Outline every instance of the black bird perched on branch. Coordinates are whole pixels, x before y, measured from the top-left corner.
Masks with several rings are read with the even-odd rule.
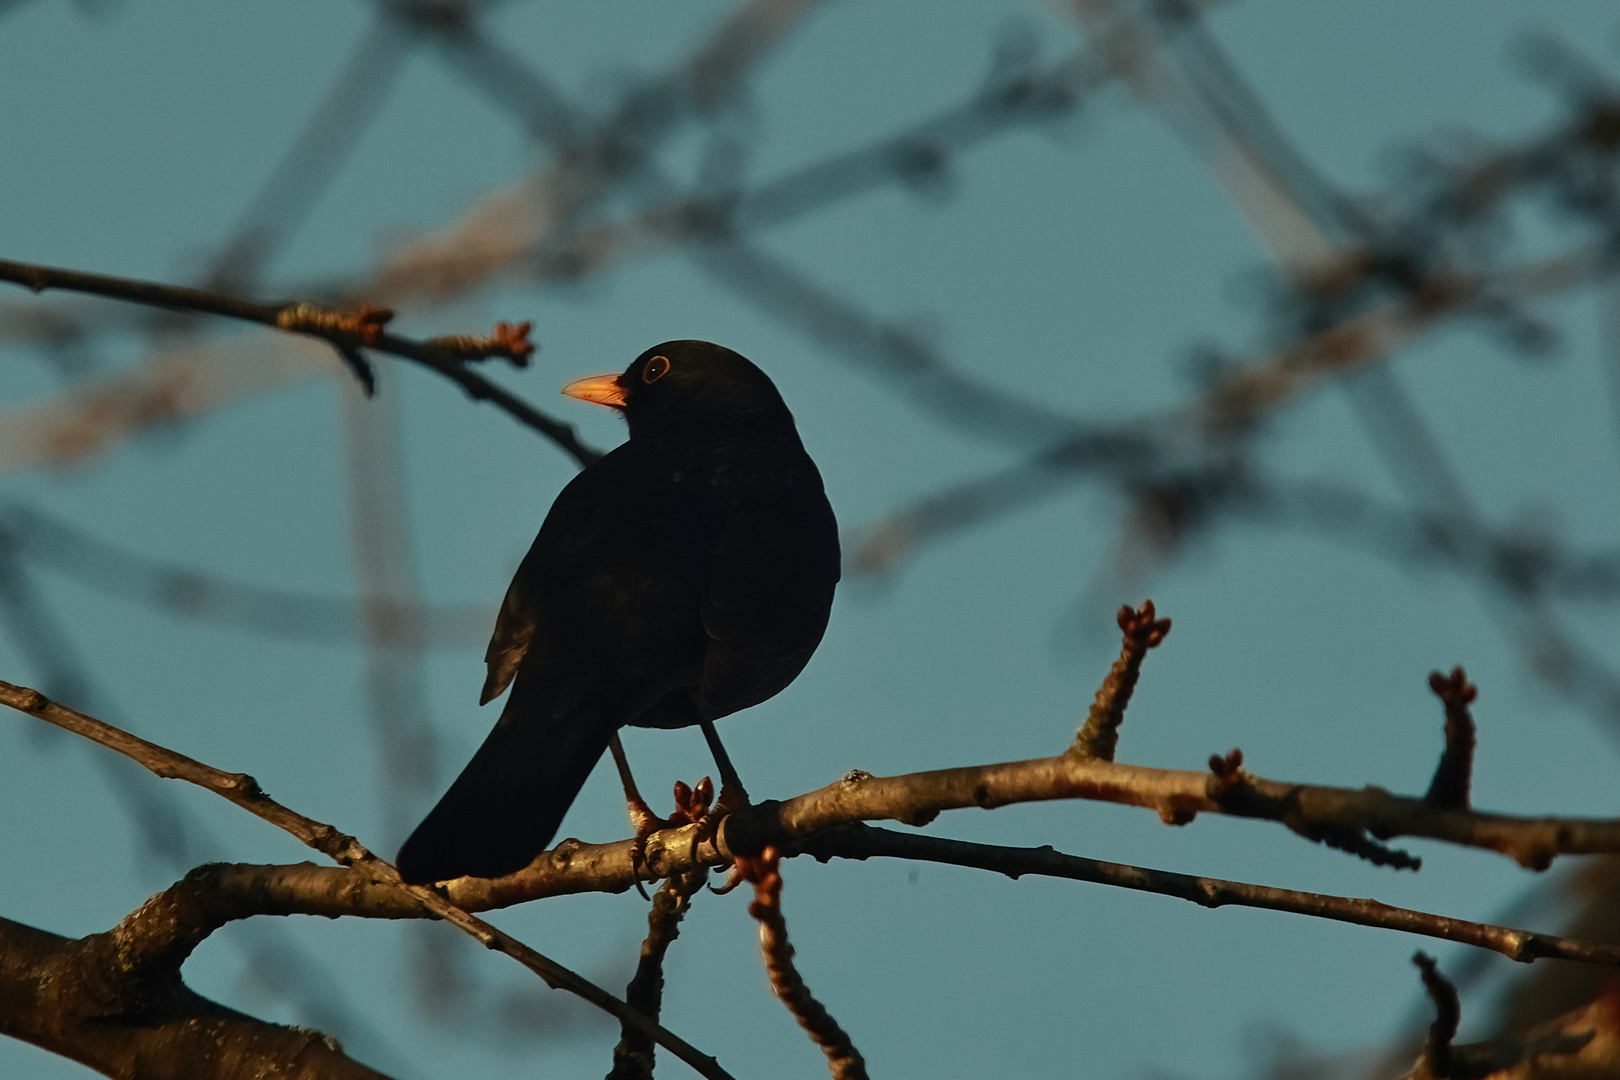
[[[822,638],[841,569],[837,529],[818,470],[802,446],[791,415],[770,378],[745,358],[716,344],[691,340],[666,342],[642,354],[623,374],[578,380],[562,393],[622,411],[630,439],[575,477],[558,496],[507,592],[488,650],[483,703],[514,686],[499,721],[471,762],[401,849],[396,865],[406,881],[421,884],[463,876],[495,877],[519,870],[549,845],[570,805],[619,728],[703,726],[728,783],[736,780],[709,722],[773,697],[799,674]]]

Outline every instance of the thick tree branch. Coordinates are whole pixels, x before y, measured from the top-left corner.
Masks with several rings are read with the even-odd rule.
[[[161,1080],[238,1080],[246,1075],[271,1080],[387,1080],[385,1076],[348,1058],[335,1040],[310,1030],[273,1024],[249,1017],[195,994],[180,981],[178,967],[155,967],[131,938],[134,931],[128,920],[114,931],[75,940],[0,918],[0,1034],[17,1038],[111,1076]]]
[[[302,840],[305,844],[372,879],[382,887],[409,897],[424,910],[468,933],[487,948],[504,953],[535,972],[553,988],[566,989],[648,1035],[700,1073],[715,1080],[731,1080],[717,1062],[601,988],[462,909],[431,889],[403,884],[394,868],[368,851],[356,839],[332,827],[299,814],[267,797],[250,775],[224,772],[53,702],[35,690],[0,682],[0,702],[80,735],[127,756],[160,777],[182,779],[208,789]],[[172,898],[165,892],[125,920],[135,951],[146,954],[155,965],[178,964],[195,944],[222,921],[206,902],[191,906],[187,896]],[[218,919],[211,928],[201,929],[210,917]]]
[[[530,324],[498,324],[491,335],[435,337],[421,341],[387,333],[384,328],[394,315],[390,310],[366,306],[341,311],[302,301],[261,304],[202,290],[0,259],[0,278],[39,292],[54,289],[85,293],[142,305],[217,315],[318,338],[331,344],[369,393],[375,383],[362,349],[376,350],[416,362],[457,383],[471,398],[492,403],[522,423],[546,436],[584,467],[600,457],[600,452],[580,441],[572,426],[545,414],[466,366],[469,361],[498,357],[524,367],[534,350],[528,339]]]
[[[1437,938],[1493,951],[1523,963],[1549,957],[1620,968],[1620,945],[1578,940],[1395,907],[1373,900],[1312,893],[1106,862],[1062,853],[1049,847],[1029,848],[981,844],[849,823],[787,846],[783,855],[862,860],[877,857],[927,861],[985,870],[1014,878],[1035,875],[1081,881],[1178,898],[1210,908],[1240,905]],[[637,859],[634,840],[593,845],[571,840],[546,853],[521,872],[494,880],[463,878],[445,885],[446,894],[464,910],[483,911],[560,895],[628,891],[636,880],[725,864],[731,858],[702,837],[703,825],[658,832],[647,840],[644,862]],[[294,914],[401,919],[428,917],[418,905],[381,883],[350,870],[306,863],[291,865],[217,864],[198,868],[172,889],[200,888],[213,896],[211,911],[222,919]],[[757,808],[739,812],[735,818],[755,813]]]
[[[828,787],[782,802],[766,801],[726,817],[712,836],[697,824],[653,834],[638,861],[633,840],[595,846],[567,840],[518,873],[497,880],[461,878],[443,887],[456,912],[498,908],[548,895],[630,889],[636,881],[756,855],[772,844],[790,852],[842,825],[888,819],[922,826],[947,809],[1068,798],[1083,798],[1153,808],[1168,822],[1185,824],[1201,811],[1278,820],[1307,835],[1337,830],[1379,837],[1418,836],[1500,852],[1531,868],[1545,868],[1557,854],[1620,852],[1620,820],[1564,818],[1523,818],[1427,804],[1373,787],[1355,790],[1263,780],[1236,767],[1220,774],[1143,767],[1067,756],[883,777],[856,771]],[[0,682],[0,702],[110,745],[162,776],[178,776],[208,786],[343,862],[359,865],[355,840],[292,812],[265,797],[248,776],[220,772],[43,699],[37,692]],[[401,918],[418,917],[416,891],[407,895],[386,876],[379,880],[306,866],[289,868],[215,868],[223,874],[250,874],[258,906],[235,915],[303,913]],[[1524,959],[1540,954],[1613,963],[1603,946],[1588,954],[1537,935],[1532,945],[1510,936],[1488,943],[1475,932],[1449,931],[1439,916],[1422,916],[1434,921],[1418,932],[1481,945]],[[1330,913],[1307,894],[1279,890],[1245,893],[1262,887],[1223,883],[1222,902],[1243,902],[1342,919],[1351,909]],[[1190,878],[1171,876],[1158,881],[1181,883],[1152,889],[1172,895],[1210,895]],[[1002,862],[967,862],[1006,872]],[[366,854],[368,868],[387,865]],[[1358,917],[1347,921],[1396,926]],[[1076,876],[1073,863],[1060,876]]]
[[[1499,852],[1528,868],[1545,869],[1557,855],[1620,851],[1620,820],[1513,816],[1434,806],[1371,786],[1359,790],[1268,780],[1240,771],[1236,779],[1207,772],[1147,767],[1066,756],[880,777],[856,771],[824,789],[728,818],[719,835],[728,851],[751,855],[768,843],[787,843],[851,821],[893,820],[923,826],[944,810],[978,806],[987,809],[1014,803],[1075,798],[1139,806],[1155,810],[1166,823],[1185,824],[1201,812],[1274,820],[1313,840],[1333,831],[1360,833],[1382,840],[1400,836],[1421,837]]]

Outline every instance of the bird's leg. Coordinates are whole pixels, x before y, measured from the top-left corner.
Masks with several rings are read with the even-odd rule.
[[[729,756],[720,740],[712,721],[702,720],[700,726],[720,773],[722,783],[720,795],[714,806],[714,812],[717,816],[743,809],[750,805],[747,792]]]
[[[719,738],[712,721],[705,719],[700,725],[722,778],[722,787],[719,797],[704,816],[697,838],[716,839],[722,818],[729,814],[750,806],[748,795],[730,758]],[[736,887],[741,878],[735,876],[724,888],[711,890],[722,894]]]
[[[638,836],[643,839],[665,826],[664,820],[655,815],[648,804],[640,794],[631,772],[629,764],[619,736],[616,732],[611,738],[609,746],[622,783],[630,821]]]
[[[713,792],[712,781],[706,776],[693,787],[677,780],[673,787],[674,812],[666,819],[655,814],[641,795],[632,774],[619,736],[615,733],[609,744],[623,787],[631,823],[635,833],[632,852],[632,865],[638,869],[645,865],[645,850],[648,837],[662,830],[708,820]],[[638,876],[635,882],[637,889],[648,899]]]
[[[664,821],[656,816],[640,793],[635,782],[619,735],[615,732],[610,741],[609,747],[621,779],[631,824],[635,832],[632,851],[632,867],[638,869],[645,864],[645,848],[647,838],[665,825]],[[638,874],[635,879],[635,886],[644,899],[649,899]]]

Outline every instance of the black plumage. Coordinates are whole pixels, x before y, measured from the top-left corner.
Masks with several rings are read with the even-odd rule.
[[[401,848],[396,865],[407,882],[423,883],[463,876],[495,877],[523,868],[550,843],[580,788],[620,726],[683,727],[724,716],[775,696],[802,671],[825,631],[840,564],[836,524],[818,471],[802,446],[791,415],[769,377],[737,353],[704,341],[669,341],[645,352],[622,375],[576,381],[563,392],[621,409],[630,439],[576,476],[558,496],[508,590],[488,650],[484,703],[513,687],[495,728],[449,790]]]

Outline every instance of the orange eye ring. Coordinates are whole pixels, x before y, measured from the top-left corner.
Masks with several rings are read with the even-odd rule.
[[[668,372],[671,366],[670,360],[662,355],[654,355],[643,368],[642,379],[644,383],[650,384],[656,381]]]

